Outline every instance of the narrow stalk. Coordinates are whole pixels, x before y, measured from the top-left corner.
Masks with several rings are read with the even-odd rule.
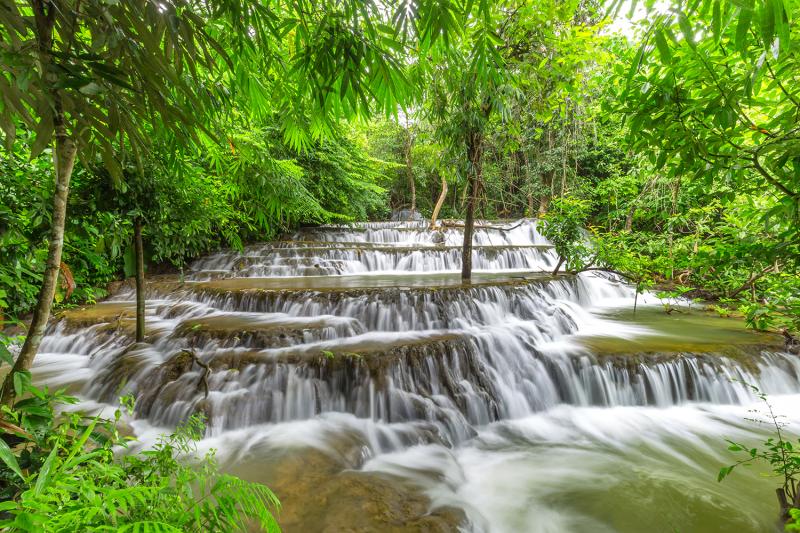
[[[142,221],[141,217],[137,216],[134,221],[134,245],[136,269],[136,343],[144,342],[145,334],[145,305],[146,301],[145,288],[144,255],[142,233]]]

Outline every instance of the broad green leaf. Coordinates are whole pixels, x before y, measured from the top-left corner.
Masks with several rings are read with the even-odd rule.
[[[16,396],[21,397],[25,392],[30,383],[30,373],[25,371],[18,371],[13,373],[13,384]]]

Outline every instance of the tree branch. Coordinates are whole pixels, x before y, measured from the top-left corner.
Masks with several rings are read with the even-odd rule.
[[[797,193],[793,192],[781,183],[766,170],[763,167],[760,163],[759,158],[757,153],[754,153],[752,157],[753,166],[767,181],[793,200],[797,203],[800,198]]]

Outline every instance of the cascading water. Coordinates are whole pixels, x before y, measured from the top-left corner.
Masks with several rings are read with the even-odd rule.
[[[147,343],[132,346],[133,292],[122,290],[110,300],[86,310],[65,313],[52,323],[36,363],[35,376],[49,384],[67,387],[93,405],[113,404],[120,395],[131,394],[138,399],[134,427],[142,437],[175,425],[197,411],[208,416],[208,445],[218,446],[233,470],[245,468],[245,476],[289,448],[320,449],[341,468],[354,469],[377,486],[386,475],[401,481],[410,493],[428,498],[415,527],[496,531],[640,531],[647,519],[634,513],[608,512],[605,492],[633,499],[645,481],[626,470],[642,468],[653,477],[652,500],[660,501],[654,485],[677,491],[667,472],[681,467],[698,492],[697,499],[685,498],[695,514],[677,518],[675,511],[659,530],[706,531],[698,526],[759,531],[772,517],[751,505],[729,513],[717,487],[698,480],[713,477],[721,436],[750,436],[739,415],[755,400],[747,383],[784,399],[800,392],[800,364],[795,357],[778,351],[774,339],[735,331],[703,343],[701,331],[688,349],[639,349],[640,344],[660,345],[671,337],[653,324],[676,319],[664,316],[652,322],[620,318],[618,310],[631,308],[635,291],[616,278],[598,274],[551,275],[558,256],[529,220],[504,223],[481,222],[475,236],[473,284],[460,282],[462,228],[453,226],[432,232],[421,222],[370,223],[302,229],[286,240],[213,254],[195,261],[186,279],[153,279],[148,286]],[[333,510],[316,518],[285,518],[286,527],[304,531],[331,526]],[[639,297],[640,315],[654,316],[646,298]],[[619,344],[615,349],[596,349],[597,339]],[[505,483],[513,493],[502,497],[485,491],[504,491]],[[264,481],[290,492],[266,473]],[[441,509],[455,509],[447,521],[439,515]]]

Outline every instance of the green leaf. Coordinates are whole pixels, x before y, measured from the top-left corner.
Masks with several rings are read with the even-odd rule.
[[[765,48],[770,48],[775,36],[776,10],[775,4],[778,0],[764,0],[761,11],[761,18],[760,23],[761,35],[763,42]]]
[[[11,366],[15,363],[12,355],[6,346],[6,345],[0,342],[0,360],[5,362]]]
[[[49,114],[46,114],[42,116],[35,129],[36,137],[31,147],[30,158],[32,160],[39,156],[46,147],[49,146],[51,141],[54,130]]]
[[[753,16],[753,12],[752,8],[743,8],[740,11],[738,19],[735,37],[735,42],[736,48],[739,52],[743,53],[746,47],[748,32],[750,28]]]
[[[668,43],[663,32],[660,28],[655,34],[655,42],[663,63],[667,64],[671,62],[672,58],[672,54]]]
[[[715,0],[713,5],[712,12],[712,33],[716,42],[720,42],[721,28],[721,13],[720,0]]]
[[[68,457],[65,459],[65,463],[69,463],[77,454],[83,450],[84,445],[89,438],[92,432],[96,426],[100,418],[95,417],[92,421],[86,428],[84,432],[77,442],[72,445],[72,449]]]
[[[646,46],[646,42],[643,42],[639,48],[636,55],[634,60],[631,65],[628,71],[626,78],[629,83],[632,80],[634,75],[638,72],[644,57]]]
[[[24,480],[24,477],[17,461],[10,448],[6,442],[2,439],[0,439],[0,459],[14,472],[22,479]]]
[[[721,468],[718,474],[718,482],[720,482],[728,476],[732,472],[735,467],[736,466],[729,466]]]
[[[18,508],[18,505],[16,501],[12,500],[6,500],[8,501],[0,502],[0,512],[3,512],[12,510]]]
[[[691,23],[685,13],[681,12],[678,18],[678,23],[681,30],[687,43],[688,43],[693,49],[696,45],[694,38],[694,31],[692,27]]]
[[[38,474],[34,490],[34,494],[38,495],[41,494],[49,482],[54,460],[57,456],[59,448],[58,444],[53,448],[43,464]]]
[[[110,175],[115,186],[119,186],[123,181],[123,172],[121,166],[114,155],[112,146],[109,144],[104,144],[101,151],[103,162]]]
[[[137,522],[126,524],[117,531],[120,533],[182,533],[183,530],[167,523],[154,521],[141,521]]]
[[[17,371],[13,373],[13,383],[15,394],[18,397],[23,395],[31,381],[30,377],[30,373],[26,371]]]

